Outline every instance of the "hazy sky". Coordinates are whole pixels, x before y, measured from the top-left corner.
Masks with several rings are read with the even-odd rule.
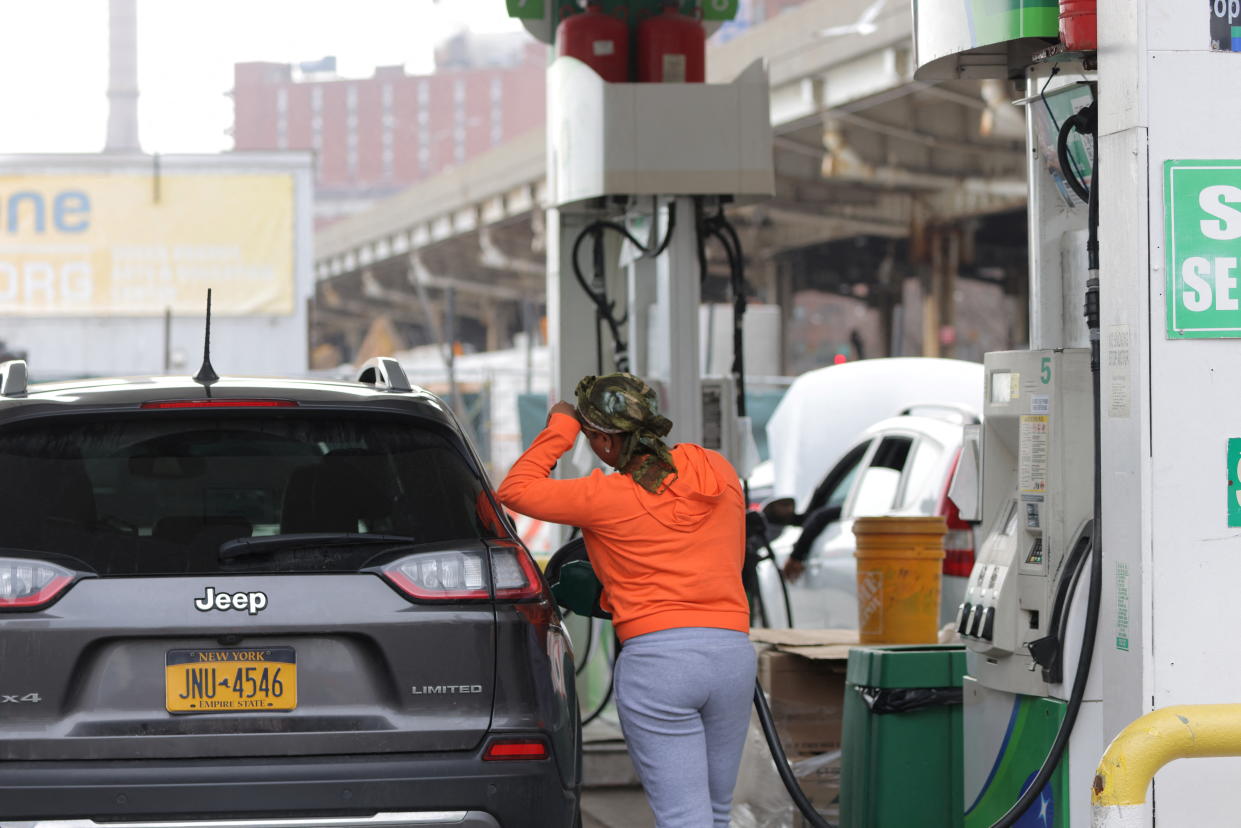
[[[520,30],[520,25],[506,17],[503,0],[138,0],[139,117],[141,146],[148,152],[213,152],[232,148],[225,131],[232,123],[232,102],[224,93],[232,87],[233,63],[247,61],[301,62],[335,54],[342,76],[368,77],[376,65],[405,64],[410,72],[430,72],[435,42],[466,24],[478,31]],[[0,152],[99,152],[105,140],[107,110],[108,0],[0,0]]]

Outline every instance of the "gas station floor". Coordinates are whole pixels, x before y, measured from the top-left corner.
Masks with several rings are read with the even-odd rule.
[[[641,787],[588,787],[583,789],[582,802],[582,828],[654,828],[655,822]]]
[[[583,753],[582,828],[654,828],[655,822],[643,792],[638,783],[619,728],[616,723],[601,716],[583,730]]]

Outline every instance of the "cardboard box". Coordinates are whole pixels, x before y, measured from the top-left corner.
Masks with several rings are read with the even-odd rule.
[[[835,660],[814,660],[770,648],[759,655],[759,679],[767,693],[774,720],[781,735],[781,741],[792,760],[840,749],[846,662]]]
[[[797,762],[839,751],[841,746],[842,723],[846,686],[845,679],[849,648],[857,643],[856,631],[826,630],[762,630],[753,630],[751,638],[761,646],[758,671],[760,681],[767,693],[774,720],[783,746],[804,790],[819,811],[832,814],[840,795],[840,760],[823,763],[808,773],[798,773]]]

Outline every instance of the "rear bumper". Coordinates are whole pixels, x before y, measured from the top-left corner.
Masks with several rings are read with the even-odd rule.
[[[203,822],[237,821],[221,828],[354,828],[358,826],[450,825],[462,828],[556,828],[573,826],[578,791],[564,788],[554,760],[482,762],[478,754],[440,753],[334,757],[198,760],[63,762],[0,762],[0,819],[28,821],[42,828],[93,828],[89,822],[64,825],[67,820],[176,822],[204,828]],[[357,817],[445,812],[449,821],[417,822],[358,821]],[[306,822],[330,817],[355,817],[343,823]]]

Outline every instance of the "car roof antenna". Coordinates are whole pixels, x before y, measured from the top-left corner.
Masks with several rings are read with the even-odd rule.
[[[212,291],[208,288],[207,295],[206,324],[205,329],[204,356],[203,362],[197,374],[193,377],[194,381],[202,384],[210,393],[210,385],[218,381],[219,377],[211,365],[210,354],[211,308]]]

